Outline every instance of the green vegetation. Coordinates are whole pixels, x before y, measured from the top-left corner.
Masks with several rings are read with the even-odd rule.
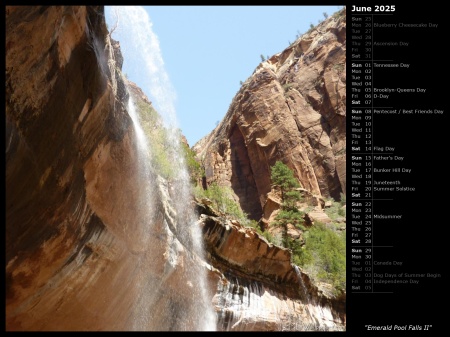
[[[328,225],[318,222],[304,233],[305,239],[305,245],[302,247],[295,247],[293,250],[294,253],[293,262],[298,265],[303,267],[309,274],[314,279],[332,284],[336,290],[341,290],[345,289],[346,281],[346,249],[345,232],[339,232],[334,229],[332,225]]]
[[[174,146],[174,138],[179,140],[185,163],[187,167],[192,185],[201,180],[204,174],[204,170],[195,158],[195,153],[191,150],[187,144],[181,141],[182,137],[181,130],[177,130],[175,135],[170,135],[168,130],[164,127],[162,118],[153,107],[151,104],[140,99],[135,99],[135,104],[141,126],[151,147],[149,150],[149,155],[151,163],[151,167],[163,177],[169,180],[177,176],[177,170],[181,168],[175,164],[173,159],[177,157],[177,150]]]
[[[344,69],[344,63],[337,63],[339,64],[335,64],[333,67],[334,71],[335,69],[338,74],[340,74]]]
[[[205,174],[204,170],[200,164],[195,158],[195,152],[191,149],[189,147],[186,143],[182,143],[182,148],[185,160],[185,162],[187,166],[191,184],[195,185],[198,181],[200,181]]]
[[[273,184],[280,188],[282,201],[281,208],[275,219],[275,225],[283,227],[283,246],[290,248],[292,243],[289,239],[287,234],[288,228],[288,223],[300,229],[304,230],[303,223],[304,222],[303,215],[304,215],[297,207],[297,202],[301,201],[300,192],[296,189],[300,187],[298,180],[294,177],[293,172],[288,166],[279,161],[277,161],[271,169],[271,179]]]
[[[326,224],[317,221],[314,225],[304,232],[305,245],[301,247],[293,247],[293,262],[303,267],[307,273],[314,279],[332,284],[336,292],[345,289],[346,281],[346,236],[345,231],[338,230],[342,225],[337,225],[333,222]],[[336,201],[332,198],[327,199],[326,202],[331,202],[331,206],[323,209],[330,219],[335,220],[346,217],[346,210],[344,206],[346,202],[345,194],[340,193],[340,201]]]
[[[297,84],[294,82],[290,82],[292,83],[286,83],[282,86],[285,92],[287,92]]]
[[[296,206],[297,202],[301,201],[300,193],[296,189],[300,186],[296,178],[295,178],[291,169],[278,160],[272,168],[271,173],[272,183],[280,188],[282,197],[282,202],[281,209],[275,219],[275,224],[283,227],[283,236],[282,245],[292,250],[292,262],[304,268],[314,279],[332,284],[336,290],[341,289],[345,289],[346,269],[345,232],[340,232],[333,223],[326,225],[319,222],[307,229],[303,225],[303,213]],[[329,217],[334,220],[340,217],[345,217],[345,208],[341,207],[345,204],[345,195],[341,193],[341,201],[337,202],[330,198],[332,205],[326,211]],[[294,239],[287,235],[287,226],[288,222],[303,231],[303,240]]]
[[[331,220],[335,220],[339,218],[346,217],[346,208],[342,206],[344,206],[346,201],[345,200],[345,195],[341,193],[341,201],[336,201],[332,198],[329,198],[327,201],[331,202],[331,206],[324,209],[324,211],[328,216]]]
[[[264,62],[266,60],[263,54],[261,54],[260,57],[261,57],[261,61]]]
[[[248,218],[247,214],[243,212],[238,203],[233,200],[232,196],[232,192],[231,188],[224,186],[220,186],[216,183],[212,183],[206,191],[200,186],[195,186],[193,192],[195,197],[199,199],[203,198],[207,198],[211,200],[212,206],[215,210],[220,212],[227,217],[238,220],[241,224],[245,225],[249,225],[251,221]]]
[[[342,205],[346,205],[346,196],[345,194],[341,192],[340,195],[340,202]]]
[[[146,136],[151,147],[149,150],[149,155],[152,168],[159,174],[166,179],[170,179],[176,176],[176,171],[178,168],[173,162],[173,158],[177,156],[173,153],[177,150],[173,147],[173,143],[170,139],[168,130],[164,128],[162,118],[150,104],[140,99],[136,99],[135,102],[137,112],[139,116],[141,126]]]
[[[240,208],[239,204],[234,201],[232,197],[232,190],[228,187],[216,185],[218,183],[214,183],[209,186],[207,190],[203,190],[200,186],[194,186],[194,194],[197,199],[208,198],[212,203],[212,207],[223,214],[227,218],[233,219],[239,221],[239,223],[245,226],[252,227],[270,243],[278,244],[276,239],[267,231],[263,231],[257,221],[248,219],[248,215]]]
[[[162,118],[156,111],[151,104],[138,98],[134,99],[137,114],[138,113],[141,126],[147,138],[148,143],[152,145],[149,149],[150,160],[153,170],[166,179],[170,180],[174,178],[178,175],[179,166],[174,165],[174,159],[178,156],[176,147],[174,147],[174,142],[173,137],[177,138],[180,140],[185,159],[188,164],[189,169],[192,169],[194,173],[196,169],[195,167],[189,167],[189,165],[194,165],[191,161],[190,155],[183,146],[184,145],[181,141],[181,132],[179,129],[175,135],[171,135],[169,130],[165,128]]]
[[[345,5],[343,8],[339,10],[334,13],[333,12],[332,18],[335,19],[335,20],[344,15],[345,7]]]
[[[297,180],[294,176],[292,170],[286,165],[280,161],[277,161],[273,167],[272,165],[271,171],[271,175],[272,183],[278,186],[281,190],[282,196],[284,199],[284,194],[288,191],[293,190],[291,189],[296,188],[300,187],[300,186]]]

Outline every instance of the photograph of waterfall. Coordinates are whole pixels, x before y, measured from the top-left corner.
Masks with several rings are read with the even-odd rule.
[[[346,6],[6,6],[5,213],[5,322],[7,331],[346,331],[346,232]]]

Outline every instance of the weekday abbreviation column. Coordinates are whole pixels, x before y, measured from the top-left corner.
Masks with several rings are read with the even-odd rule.
[[[373,174],[372,170],[373,162],[373,141],[372,137],[373,115],[372,85],[373,81],[372,56],[372,24],[373,16],[369,14],[356,14],[352,13],[350,25],[351,48],[350,67],[350,92],[351,98],[350,129],[350,171],[351,175],[350,184],[350,238],[351,252],[349,269],[351,269],[351,292],[372,292],[373,266],[373,252],[372,234],[373,216],[372,212],[373,196],[372,186]]]

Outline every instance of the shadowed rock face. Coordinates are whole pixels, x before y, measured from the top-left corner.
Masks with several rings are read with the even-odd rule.
[[[134,274],[134,266],[127,261],[128,250],[126,239],[112,235],[112,229],[118,226],[113,222],[106,222],[94,209],[102,209],[102,205],[96,204],[96,193],[101,193],[104,187],[97,177],[104,164],[116,167],[104,179],[117,177],[127,169],[123,156],[134,158],[136,150],[131,141],[130,119],[121,104],[114,104],[115,98],[108,84],[108,69],[103,55],[106,33],[101,8],[67,7],[7,7],[6,12],[6,207],[6,324],[8,330],[103,329],[108,320],[113,330],[127,325],[119,309],[106,303],[116,294],[121,305],[130,307],[132,295],[125,295],[130,289],[116,286],[127,280],[126,273]],[[110,179],[112,192],[119,190]]]
[[[345,163],[346,132],[345,125],[346,106],[345,87],[346,33],[345,10],[342,15],[328,18],[311,32],[307,33],[282,52],[261,63],[243,85],[234,98],[226,115],[217,128],[192,147],[204,164],[208,184],[216,180],[220,185],[231,186],[244,211],[256,220],[260,219],[267,199],[267,194],[271,191],[270,168],[278,159],[294,170],[295,174],[303,188],[318,196],[340,198],[340,192],[345,193],[346,172]]]
[[[201,222],[205,243],[208,249],[208,263],[201,261],[182,233],[187,230],[172,222],[171,199],[177,196],[169,193],[168,184],[150,172],[143,170],[134,129],[126,108],[128,94],[119,72],[122,60],[118,43],[108,36],[101,7],[21,7],[7,6],[6,11],[6,232],[6,330],[74,330],[78,331],[153,330],[197,330],[205,312],[198,300],[200,284],[193,284],[191,275],[207,269],[210,289],[206,291],[219,316],[218,329],[277,330],[302,317],[307,320],[314,308],[331,308],[323,320],[340,326],[344,318],[344,308],[321,294],[317,287],[310,284],[307,275],[299,273],[315,302],[310,310],[302,310],[306,295],[298,290],[299,278],[289,261],[289,251],[269,245],[264,239],[235,224],[224,224],[215,218],[215,214]],[[286,318],[275,317],[272,311],[255,314],[251,306],[245,304],[244,316],[238,315],[230,296],[243,294],[237,284],[243,285],[268,308],[277,303],[277,308],[284,307]],[[234,177],[233,184],[256,196],[259,186],[251,178],[257,170],[250,170],[251,156],[246,151],[233,153],[235,168],[242,167],[242,171]],[[246,142],[241,133],[236,133],[232,142]],[[249,203],[249,208],[257,211],[258,203]],[[137,97],[142,93],[134,88],[131,93]],[[149,187],[144,180],[156,182]]]
[[[163,221],[163,201],[154,194],[156,201],[143,198],[149,191],[145,190],[138,160],[139,155],[131,120],[125,108],[127,97],[124,84],[111,62],[110,56],[115,53],[119,69],[121,61],[116,42],[108,38],[102,7],[6,7],[6,292],[6,330],[86,330],[195,329],[198,320],[184,315],[196,301],[197,291],[187,288],[186,271],[200,267],[186,255],[181,244],[172,235]],[[155,205],[148,212],[149,204]],[[148,175],[145,179],[157,179]]]

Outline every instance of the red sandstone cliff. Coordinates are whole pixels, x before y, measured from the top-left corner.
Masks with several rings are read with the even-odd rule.
[[[118,70],[122,65],[117,43],[108,37],[102,7],[43,6],[27,7],[8,6],[6,10],[6,282],[6,330],[115,330],[194,329],[200,319],[176,314],[189,311],[198,293],[186,287],[186,272],[200,267],[185,256],[183,267],[179,267],[183,249],[168,264],[169,237],[173,236],[164,224],[164,205],[160,197],[151,208],[142,197],[147,194],[141,179],[138,148],[132,123],[126,108],[127,95]]]
[[[346,131],[345,119],[346,113],[346,96],[345,92],[346,78],[346,23],[344,10],[339,14],[329,18],[301,37],[283,51],[262,62],[245,82],[234,98],[223,120],[211,133],[192,147],[206,170],[206,179],[208,183],[215,181],[222,185],[231,186],[243,210],[256,220],[260,219],[263,214],[267,221],[273,207],[267,203],[268,195],[271,190],[270,168],[278,159],[293,169],[302,187],[317,196],[340,198],[340,193],[345,193],[346,177],[345,165]]]

